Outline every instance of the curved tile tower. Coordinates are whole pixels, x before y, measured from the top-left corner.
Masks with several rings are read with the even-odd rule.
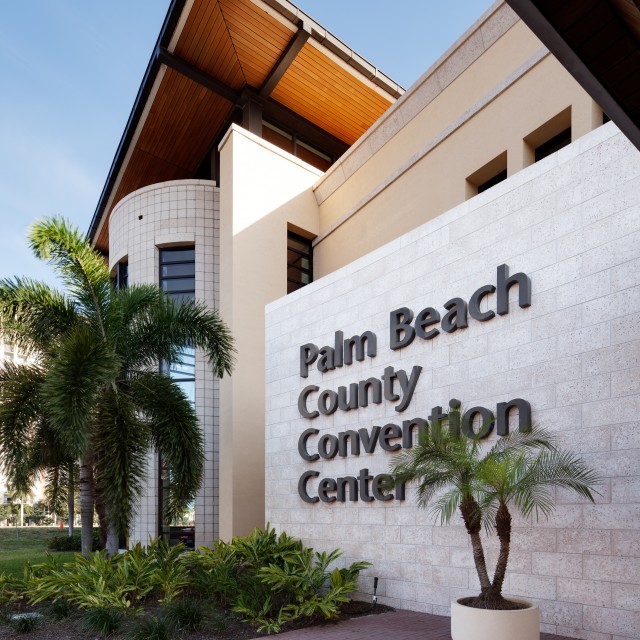
[[[165,248],[193,246],[195,250],[195,298],[214,308],[218,308],[219,273],[219,190],[214,181],[190,179],[158,183],[135,191],[119,202],[113,209],[109,227],[110,258],[109,265],[111,271],[116,272],[119,262],[128,264],[128,283],[158,283],[160,276],[159,252]],[[218,382],[208,367],[201,353],[196,353],[195,394],[197,415],[204,434],[206,460],[204,480],[195,502],[196,546],[217,538],[219,534],[218,503]],[[129,541],[145,543],[158,535],[159,503],[158,458],[152,453],[148,461],[148,478]]]

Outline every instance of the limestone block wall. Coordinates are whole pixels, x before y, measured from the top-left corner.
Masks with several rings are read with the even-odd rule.
[[[381,601],[402,608],[448,615],[450,600],[478,591],[467,535],[459,520],[447,527],[436,525],[432,514],[415,508],[411,489],[405,501],[306,503],[298,496],[298,480],[307,470],[320,473],[308,482],[309,495],[318,495],[318,479],[357,476],[364,467],[373,475],[386,471],[392,454],[377,446],[374,452],[307,462],[298,453],[299,436],[308,427],[319,431],[308,439],[310,453],[315,453],[321,436],[428,417],[432,408],[458,397],[466,407],[480,405],[494,410],[497,403],[521,397],[530,402],[534,420],[557,434],[563,446],[579,454],[606,478],[594,505],[557,489],[555,514],[548,520],[516,518],[505,593],[537,600],[541,605],[543,631],[592,640],[617,640],[640,637],[640,248],[640,155],[611,123],[361,259],[266,307],[266,520],[319,549],[343,548],[345,562],[368,560],[374,564],[361,581],[362,592],[372,593],[373,576],[379,576]],[[426,340],[418,338],[401,350],[390,350],[389,313],[405,305],[416,313],[429,305],[441,311],[444,303],[455,296],[467,300],[481,285],[495,284],[498,265],[531,276],[531,306],[519,308],[516,287],[511,292],[509,313],[482,323],[469,317],[469,327]],[[316,408],[319,393],[383,374],[386,366],[411,372],[416,365],[422,368],[409,408],[398,413],[392,400],[308,419],[298,411],[299,394],[309,384],[319,388],[309,396],[309,408]],[[347,337],[369,331],[377,335],[377,356],[323,373],[312,363],[307,379],[299,376],[299,349],[306,343],[332,346],[338,329]],[[497,544],[487,539],[489,562],[496,562]],[[495,309],[495,294],[484,299],[483,309]]]
[[[128,283],[159,283],[159,248],[191,244],[195,246],[196,298],[214,308],[218,308],[219,274],[219,190],[214,182],[203,180],[182,180],[155,184],[131,193],[115,207],[110,219],[110,269],[115,269],[117,262],[128,261]],[[202,487],[196,498],[196,545],[209,544],[218,537],[218,451],[219,443],[218,420],[218,384],[201,353],[196,353],[196,408],[199,421],[204,433],[206,454],[205,475]],[[145,542],[158,535],[158,475],[156,455],[150,455],[148,462],[148,477],[131,535],[131,542]]]

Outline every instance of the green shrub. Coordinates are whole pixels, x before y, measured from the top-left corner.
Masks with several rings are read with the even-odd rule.
[[[196,552],[185,554],[184,562],[188,568],[192,585],[198,593],[205,597],[213,600],[221,606],[226,607],[237,595],[240,589],[238,577],[238,568],[239,560],[236,550],[233,545],[218,539],[211,548],[201,548]]]
[[[47,546],[50,551],[81,551],[81,533],[75,533],[71,536],[64,534],[54,535],[49,541]],[[93,532],[93,550],[95,551],[102,550],[104,547],[101,542],[99,532],[96,528]]]
[[[126,636],[127,640],[171,640],[174,636],[172,627],[168,622],[161,618],[143,618],[135,623]]]
[[[339,549],[329,553],[319,553],[310,548],[305,548],[301,541],[284,534],[278,535],[269,525],[264,531],[257,529],[247,537],[233,539],[231,543],[218,542],[211,548],[189,554],[185,561],[190,571],[194,587],[200,592],[212,597],[220,606],[229,607],[246,621],[256,625],[259,631],[269,633],[278,632],[284,623],[304,617],[322,616],[327,619],[339,616],[339,604],[349,601],[351,593],[356,590],[359,573],[370,564],[365,562],[354,563],[350,567],[329,569],[341,556]]]
[[[11,625],[17,633],[31,633],[38,627],[39,623],[39,618],[35,616],[31,615],[23,615],[12,620]]]
[[[0,605],[21,605],[26,599],[28,590],[33,574],[31,565],[28,562],[24,565],[22,578],[7,574],[0,574]]]
[[[82,619],[82,625],[85,630],[95,633],[99,633],[103,636],[109,636],[115,633],[119,628],[122,622],[123,616],[122,611],[107,607],[97,607],[95,608],[88,608],[84,613]]]
[[[50,603],[46,609],[46,611],[51,618],[56,621],[60,621],[65,619],[69,617],[72,612],[72,608],[70,604],[67,600],[63,599],[59,599],[54,601]]]
[[[55,601],[63,599],[77,606],[85,608],[112,609],[125,610],[136,604],[137,586],[127,564],[124,571],[117,571],[115,558],[109,559],[104,552],[97,552],[86,557],[76,554],[74,561],[59,568],[51,564],[35,565],[34,570],[36,575],[31,582],[28,592],[31,604],[35,604],[45,601]]]
[[[163,608],[163,617],[167,620],[177,629],[181,631],[194,631],[198,629],[202,626],[204,616],[202,606],[198,601],[190,600],[175,600]]]
[[[168,603],[174,600],[190,583],[188,568],[181,557],[187,548],[181,543],[171,547],[167,542],[156,538],[147,548],[147,552],[153,559],[153,584],[162,602]]]
[[[229,623],[228,618],[224,615],[220,613],[216,612],[211,618],[210,624],[213,629],[216,633],[222,633],[226,631],[229,627]]]
[[[266,633],[278,632],[284,623],[305,617],[322,617],[329,619],[338,616],[340,605],[349,601],[351,593],[356,590],[359,573],[370,563],[357,562],[348,567],[336,567],[342,552],[320,553],[304,546],[299,540],[268,527],[264,530],[256,529],[250,536],[233,539],[229,544],[219,540],[212,548],[186,553],[184,545],[171,546],[158,539],[144,547],[139,544],[126,552],[107,559],[105,552],[96,552],[85,558],[77,553],[73,562],[62,564],[49,554],[45,562],[25,569],[25,578],[21,581],[0,577],[0,598],[10,601],[27,596],[32,604],[47,602],[63,609],[67,604],[95,612],[97,632],[106,627],[99,621],[140,609],[145,601],[153,597],[163,604],[165,620],[181,630],[192,630],[202,624],[203,615],[199,603],[177,600],[187,587],[210,599],[223,608],[234,612]],[[224,617],[217,622],[227,627]]]
[[[11,616],[11,609],[8,603],[0,602],[0,623],[9,623]]]
[[[156,594],[162,601],[171,601],[189,584],[187,570],[178,557],[185,549],[182,545],[170,548],[166,542],[155,541],[145,548],[139,544],[126,552],[108,559],[104,551],[97,552],[85,557],[77,554],[73,562],[59,566],[51,556],[43,563],[33,567],[34,578],[29,582],[28,592],[30,603],[35,604],[46,601],[53,602],[63,599],[81,608],[105,608],[125,611],[139,607],[143,601],[152,594]]]

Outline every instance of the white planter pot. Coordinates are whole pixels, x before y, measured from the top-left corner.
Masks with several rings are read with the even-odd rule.
[[[451,635],[453,640],[540,640],[540,614],[538,606],[529,602],[513,598],[508,599],[530,605],[526,608],[517,610],[497,610],[477,609],[463,605],[456,601],[451,602]]]

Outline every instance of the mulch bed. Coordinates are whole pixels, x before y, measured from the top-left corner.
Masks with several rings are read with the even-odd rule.
[[[35,630],[25,634],[16,632],[10,624],[0,621],[0,638],[27,638],[31,640],[93,640],[99,637],[97,633],[83,630],[81,618],[77,613],[65,621],[57,622],[47,617],[46,612]],[[225,630],[214,630],[215,621],[220,619],[221,612],[205,605],[205,625],[196,632],[183,632],[176,636],[185,640],[248,640],[265,636],[257,632],[255,628],[230,615],[225,616],[226,626]],[[302,619],[296,622],[283,625],[282,632],[313,626],[330,625],[351,618],[394,611],[390,606],[378,605],[374,610],[369,602],[353,601],[344,605],[340,617],[334,620],[325,621],[322,617]],[[124,638],[132,623],[136,620],[136,616],[128,616],[120,630],[112,639]]]

